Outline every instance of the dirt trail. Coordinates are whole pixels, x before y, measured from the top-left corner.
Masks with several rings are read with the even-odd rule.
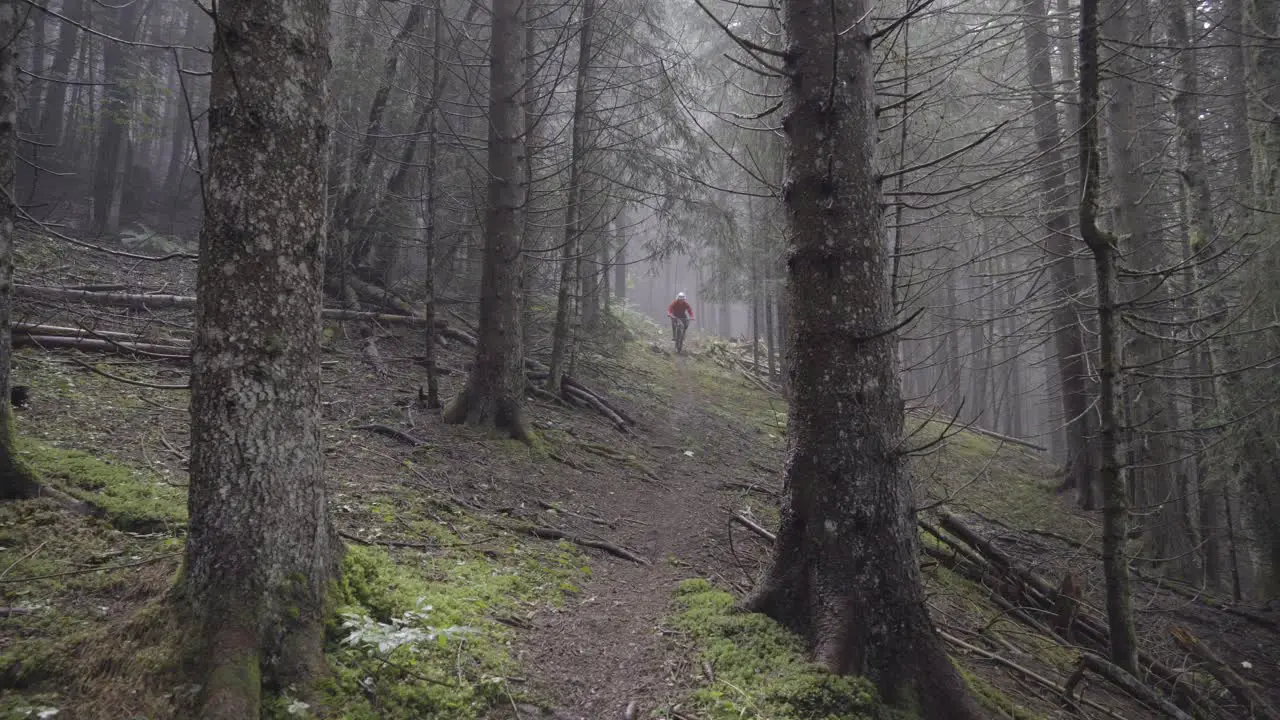
[[[637,718],[661,703],[675,690],[664,656],[664,643],[657,621],[670,611],[671,598],[678,581],[712,569],[721,562],[713,535],[723,533],[724,497],[716,488],[731,470],[725,467],[727,446],[699,411],[702,399],[693,376],[692,357],[673,357],[678,369],[672,402],[666,415],[648,419],[644,442],[652,449],[653,469],[666,486],[649,483],[630,487],[599,476],[577,492],[575,499],[591,507],[602,516],[623,518],[610,538],[652,560],[648,567],[610,557],[596,557],[591,564],[592,575],[579,596],[557,611],[541,613],[519,654],[534,690],[556,703],[556,718],[579,720],[622,718],[630,702],[637,702]]]

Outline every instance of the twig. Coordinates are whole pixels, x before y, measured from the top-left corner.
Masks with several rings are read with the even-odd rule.
[[[130,563],[84,569],[36,576],[31,576],[8,579],[0,579],[0,584],[18,583],[80,575],[103,571],[110,571],[137,567],[170,558],[176,557],[182,553],[175,552],[158,555],[151,558]]]
[[[35,548],[28,553],[20,557],[11,564],[2,572],[0,572],[0,583],[5,578],[12,569],[22,562],[32,557],[40,551],[49,541],[43,541]]]
[[[773,498],[777,498],[780,493],[765,487],[751,483],[732,481],[726,481],[717,486],[721,489],[738,489],[761,494]]]
[[[353,429],[367,431],[393,438],[415,447],[425,446],[427,443],[397,429],[381,424],[371,424],[359,426]]]
[[[554,528],[533,526],[504,526],[510,529],[523,532],[542,539],[563,540],[585,547],[601,550],[621,558],[629,560],[638,564],[648,566],[649,561],[622,547],[606,541],[583,538]]]
[[[761,537],[772,543],[776,542],[776,535],[753,521],[740,514],[734,514],[731,519],[737,522]]]
[[[151,389],[166,390],[187,390],[191,388],[189,383],[180,385],[158,384],[134,380],[115,375],[99,369],[75,358],[70,358],[71,362],[83,368],[107,378],[115,381],[127,384]]]
[[[1169,701],[1159,695],[1125,670],[1091,653],[1084,653],[1080,661],[1088,668],[1130,694],[1134,698],[1176,720],[1193,720],[1192,716],[1183,711]]]
[[[939,629],[939,635],[946,640],[956,645],[1017,672],[1062,696],[1069,703],[1074,706],[1078,702],[1105,713],[1118,720],[1124,720],[1124,718],[1108,708],[1094,701],[1084,698],[1077,699],[1070,697],[1070,690],[1065,686],[1057,683],[1004,657],[967,642]],[[1078,713],[1078,708],[1073,708]]]
[[[339,531],[339,536],[363,545],[370,546],[380,546],[397,547],[427,550],[431,550],[436,549],[436,546],[428,543],[421,543],[393,540],[374,540],[362,538],[354,534],[343,531]]]

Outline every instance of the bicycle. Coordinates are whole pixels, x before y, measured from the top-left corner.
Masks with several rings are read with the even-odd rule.
[[[671,317],[673,334],[677,354],[681,353],[686,332],[690,321],[688,318],[681,318]]]

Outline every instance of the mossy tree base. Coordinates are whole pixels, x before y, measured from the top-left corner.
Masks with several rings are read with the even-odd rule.
[[[508,394],[483,392],[477,389],[477,383],[469,381],[463,391],[449,402],[442,415],[445,422],[451,424],[460,424],[488,427],[507,433],[511,437],[527,444],[533,444],[533,437],[518,396],[512,398]]]
[[[0,438],[0,500],[30,499],[40,496],[43,488],[34,470],[14,452],[12,436]]]

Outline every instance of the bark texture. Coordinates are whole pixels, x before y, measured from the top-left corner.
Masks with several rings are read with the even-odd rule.
[[[1263,238],[1274,238],[1280,229],[1280,41],[1280,0],[1252,0],[1247,15],[1244,40],[1249,54],[1248,74],[1251,91],[1248,116],[1254,120],[1255,197],[1261,210],[1255,213],[1255,231]],[[1259,588],[1266,597],[1280,594],[1280,522],[1275,521],[1280,515],[1280,450],[1276,450],[1274,420],[1265,424],[1253,423],[1241,447],[1237,448],[1239,471],[1249,501],[1246,519],[1250,520],[1266,570]],[[1270,240],[1264,240],[1267,249],[1259,251],[1249,270],[1262,288],[1272,286],[1280,272],[1280,254]],[[1280,314],[1280,297],[1271,292],[1260,306],[1252,309],[1252,322],[1263,328]],[[1280,352],[1280,343],[1273,332],[1268,338],[1265,348],[1255,351],[1261,357],[1273,357]],[[1257,399],[1240,397],[1233,404],[1239,408],[1250,407]],[[1264,385],[1259,385],[1264,393],[1275,392]]]
[[[1200,118],[1202,101],[1198,81],[1198,51],[1191,38],[1190,24],[1184,5],[1174,2],[1167,7],[1170,38],[1177,48],[1172,104],[1176,124],[1184,198],[1190,233],[1186,257],[1191,276],[1190,290],[1201,288],[1190,301],[1192,313],[1220,323],[1227,313],[1227,303],[1221,288],[1222,280],[1217,256],[1219,243],[1214,220],[1213,201]],[[1198,512],[1194,539],[1201,562],[1201,579],[1212,588],[1222,588],[1225,577],[1224,516],[1221,500],[1228,481],[1211,464],[1205,448],[1194,448],[1199,451],[1195,459],[1196,489]],[[1226,386],[1236,382],[1236,375],[1217,375],[1216,369],[1236,365],[1233,340],[1229,335],[1195,350],[1193,372],[1199,379],[1195,380],[1191,403],[1195,424],[1204,426],[1214,423],[1213,413],[1220,411],[1228,394]],[[1197,327],[1197,340],[1206,331]]]
[[[1129,514],[1126,468],[1122,460],[1119,375],[1121,363],[1119,345],[1116,238],[1100,229],[1096,218],[1100,167],[1098,120],[1099,93],[1098,40],[1099,33],[1098,0],[1082,0],[1080,7],[1079,156],[1082,187],[1079,215],[1082,238],[1093,255],[1096,276],[1099,344],[1099,451],[1101,458],[1099,479],[1103,502],[1103,564],[1111,660],[1131,674],[1137,674],[1137,640],[1132,616],[1128,560],[1125,551]]]
[[[569,177],[565,215],[565,225],[555,319],[552,335],[552,350],[549,363],[550,371],[547,383],[549,390],[558,391],[569,349],[569,327],[573,301],[570,292],[574,279],[582,221],[581,205],[583,196],[582,175],[588,143],[589,81],[592,52],[594,0],[584,0],[578,40],[579,44],[572,125]]]
[[[524,144],[522,95],[525,34],[523,26],[524,3],[520,0],[494,0],[492,12],[488,152],[488,197],[483,254],[476,357],[462,392],[447,406],[444,415],[446,422],[493,425],[524,441],[530,439],[523,410],[524,385],[520,301],[522,294],[521,212],[526,200],[523,166]]]
[[[10,398],[11,319],[13,296],[13,265],[15,166],[17,151],[17,105],[18,97],[16,43],[14,39],[18,31],[16,3],[0,3],[0,38],[6,39],[0,46],[0,499],[34,497],[40,489],[29,468],[17,457],[14,447],[14,432]]]
[[[878,180],[873,172],[876,130],[868,0],[789,0],[782,11],[790,43],[787,53],[789,113],[783,123],[789,142],[784,198],[788,215],[790,244],[787,261],[788,363],[792,384],[783,508],[773,565],[747,607],[765,613],[809,639],[817,660],[837,673],[868,675],[891,704],[912,708],[925,719],[965,720],[982,716],[944,651],[924,605],[910,483],[900,446],[904,414],[896,368],[888,250],[881,233]]]
[[[328,140],[325,112],[328,71],[328,4],[322,0],[283,0],[273,3],[227,0],[218,6],[209,115],[209,149],[192,363],[190,522],[183,591],[193,613],[199,648],[194,680],[202,686],[194,718],[258,718],[262,684],[305,687],[308,677],[320,668],[325,597],[341,548],[326,510],[319,413],[322,276],[326,234],[324,157]]]
[[[1080,506],[1087,509],[1095,507],[1094,479],[1098,461],[1090,440],[1088,371],[1083,329],[1079,314],[1082,285],[1075,271],[1070,211],[1071,192],[1066,183],[1067,172],[1061,148],[1061,133],[1051,65],[1047,11],[1044,0],[1024,0],[1023,7],[1024,40],[1028,62],[1028,74],[1033,93],[1033,113],[1037,147],[1042,158],[1039,172],[1042,191],[1041,201],[1046,235],[1044,245],[1053,293],[1054,347],[1060,381],[1060,397],[1067,441],[1068,473],[1063,486],[1075,488]]]

